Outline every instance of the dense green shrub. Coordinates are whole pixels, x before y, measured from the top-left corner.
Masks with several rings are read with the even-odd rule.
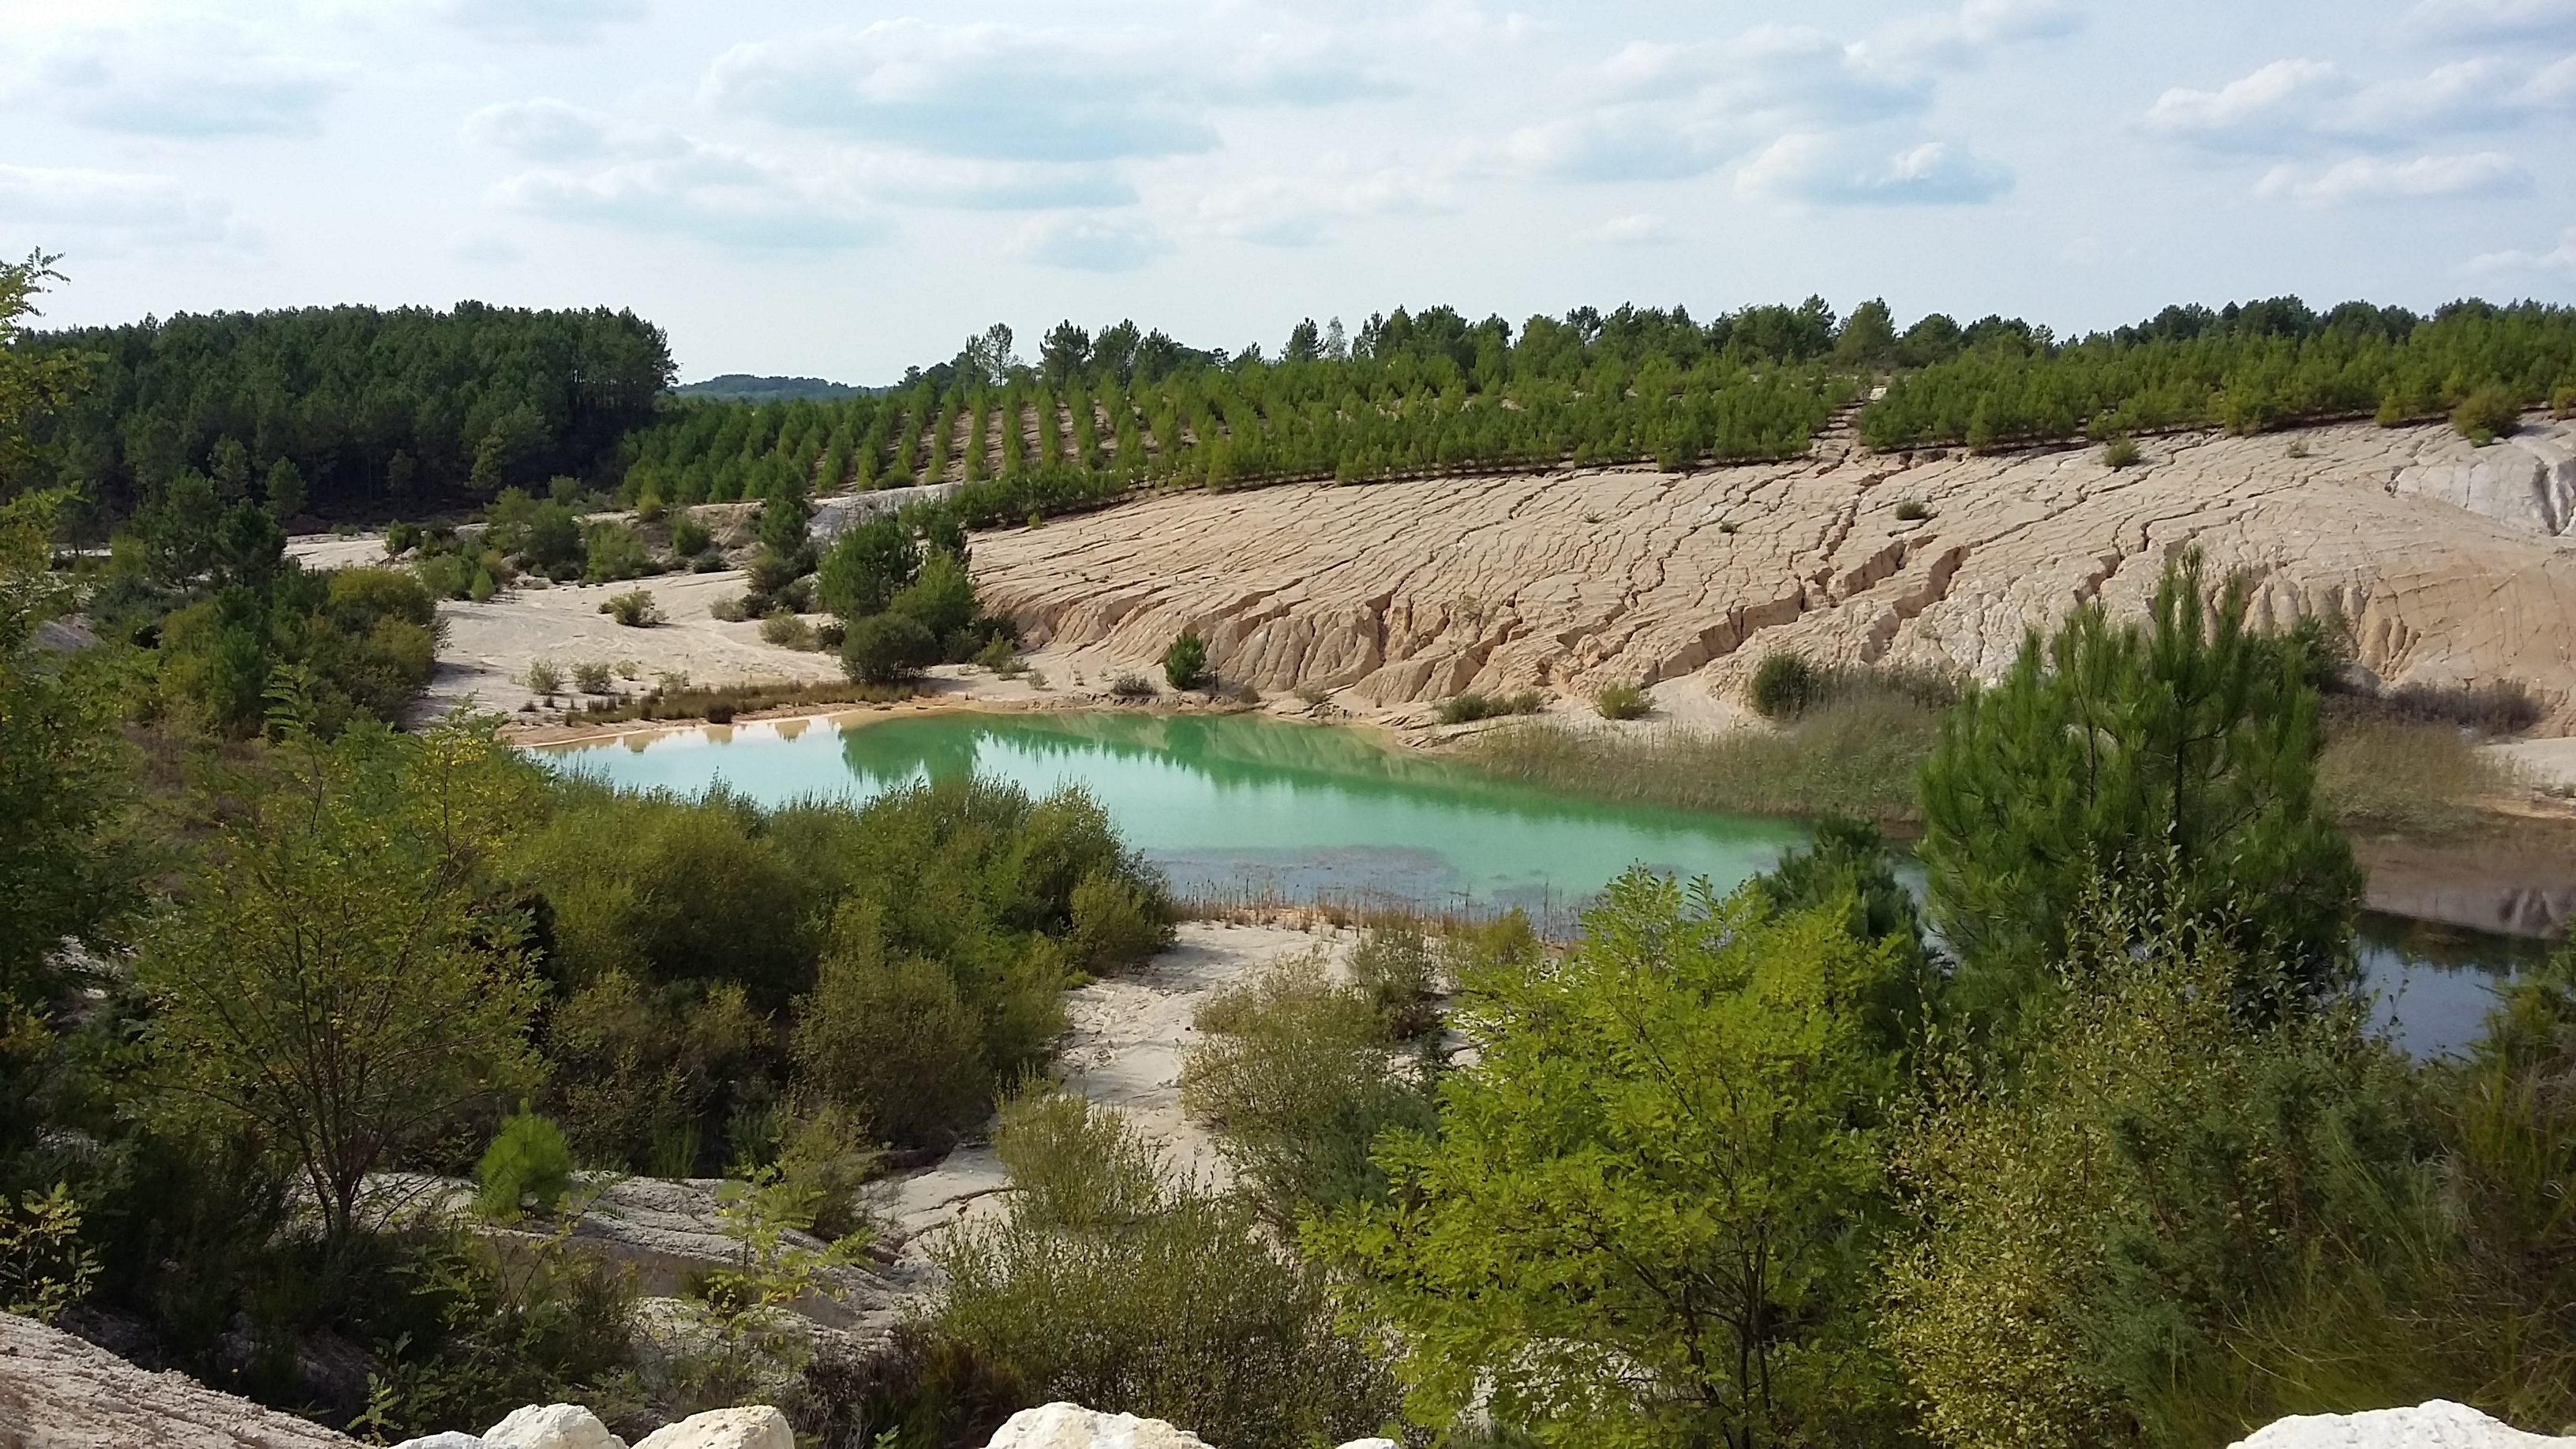
[[[1068,950],[1077,968],[1098,976],[1140,964],[1172,944],[1174,932],[1163,895],[1153,882],[1108,870],[1094,869],[1083,875],[1071,893]]]
[[[1786,652],[1775,652],[1766,655],[1757,666],[1748,687],[1748,701],[1757,713],[1768,719],[1779,720],[1795,718],[1809,707],[1817,693],[1817,670],[1802,655]]]
[[[1594,696],[1594,707],[1603,719],[1624,721],[1642,718],[1652,710],[1652,700],[1645,691],[1632,683],[1616,682],[1602,687]]]
[[[1162,661],[1165,679],[1175,690],[1190,690],[1199,688],[1208,681],[1207,649],[1195,626],[1184,629],[1167,649]]]
[[[615,521],[606,521],[588,526],[583,532],[582,579],[588,583],[614,582],[634,578],[646,572],[651,565],[650,552],[640,533],[631,526]]]
[[[693,559],[708,552],[713,545],[713,537],[706,525],[693,515],[684,513],[672,522],[671,543],[673,554],[682,559]]]
[[[2489,383],[2472,390],[2450,412],[2450,423],[2461,435],[2482,446],[2514,432],[2519,424],[2524,399],[2517,392],[2500,384]]]
[[[1208,1036],[1185,1057],[1182,1079],[1184,1109],[1217,1133],[1219,1151],[1251,1193],[1264,1219],[1291,1230],[1302,1214],[1385,1196],[1387,1178],[1370,1156],[1381,1132],[1391,1127],[1420,1133],[1433,1130],[1432,1061],[1405,1043],[1422,1033],[1411,1018],[1417,1002],[1381,1000],[1407,994],[1370,989],[1390,984],[1383,975],[1370,985],[1340,985],[1330,979],[1319,955],[1312,954],[1275,965],[1267,974],[1209,1003],[1196,1022]]]
[[[565,1136],[555,1122],[529,1111],[524,1102],[520,1111],[504,1119],[499,1130],[475,1166],[476,1206],[487,1218],[504,1221],[516,1218],[532,1198],[537,1211],[551,1212],[572,1193],[571,1156]]]
[[[910,615],[889,611],[856,619],[847,624],[841,654],[846,673],[856,682],[874,685],[892,684],[913,678],[939,658],[938,641],[924,625]]]
[[[2138,465],[2143,459],[2142,450],[2134,438],[2124,434],[2113,438],[2105,445],[2102,460],[2105,466],[2115,470],[2125,469]]]
[[[1508,695],[1490,695],[1475,691],[1462,693],[1442,702],[1436,712],[1436,718],[1445,726],[1507,716],[1537,714],[1545,708],[1545,697],[1536,690],[1521,690]]]
[[[633,589],[613,596],[601,605],[599,611],[612,616],[619,625],[629,627],[650,627],[665,621],[656,596],[647,589]]]

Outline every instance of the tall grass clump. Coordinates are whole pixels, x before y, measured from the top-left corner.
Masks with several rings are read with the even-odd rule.
[[[1777,731],[1708,735],[1675,730],[1638,737],[1594,734],[1534,723],[1486,734],[1468,745],[1468,757],[1499,774],[1549,788],[1606,799],[1745,814],[1807,816],[1831,812],[1896,824],[1916,819],[1915,779],[1938,737],[1939,709],[1896,691],[1857,692],[1808,710]]]
[[[2474,738],[2455,726],[2336,712],[2329,714],[2327,740],[2318,762],[2317,787],[2330,816],[2347,829],[2413,836],[2440,836],[2458,833],[2476,823],[2479,799],[2501,793],[2513,783],[2509,772],[2480,750]]]

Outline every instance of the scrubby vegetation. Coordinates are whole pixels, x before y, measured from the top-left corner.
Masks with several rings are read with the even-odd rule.
[[[1852,815],[1732,894],[1635,870],[1556,943],[1521,920],[1370,923],[1341,966],[1319,952],[1208,1003],[1181,1087],[1233,1173],[1228,1189],[1185,1180],[1115,1113],[1045,1086],[1069,984],[1127,970],[1172,942],[1173,903],[1095,801],[966,779],[897,789],[862,806],[626,793],[550,773],[465,715],[395,731],[434,641],[436,594],[487,592],[517,571],[620,578],[691,498],[677,443],[635,525],[584,522],[582,486],[495,498],[485,533],[399,539],[415,567],[304,574],[277,547],[307,477],[221,439],[147,488],[105,560],[58,561],[65,409],[87,364],[56,347],[0,348],[0,1304],[379,1439],[574,1398],[628,1427],[751,1396],[781,1398],[822,1443],[964,1449],[1014,1409],[1057,1397],[1180,1421],[1216,1443],[1284,1449],[1392,1428],[1412,1441],[1560,1445],[2184,1446],[2223,1442],[2278,1414],[2456,1397],[2540,1430],[2576,1418],[2576,1236],[2562,1205],[2576,1139],[2576,955],[2526,973],[2465,1057],[2420,1065],[2374,1034],[2352,983],[2357,875],[2335,820],[2425,830],[2478,779],[2458,731],[2528,720],[2516,692],[2359,694],[2327,629],[2250,632],[2238,586],[2174,567],[2142,624],[2081,610],[1992,687],[1776,655],[1753,681],[1771,728],[1713,740],[1506,727],[1473,747],[1499,769],[1581,790],[1733,809]],[[2386,379],[2542,386],[2564,316],[2548,309],[2169,323],[2096,347],[1811,309],[1742,312],[1716,328],[1646,313],[1506,333],[1437,316],[1373,322],[1354,358],[1305,328],[1274,370],[1066,330],[1025,378],[996,337],[964,367],[871,406],[848,467],[962,459],[971,489],[1019,487],[1077,449],[1097,477],[1164,438],[1210,482],[1289,473],[1306,436],[1258,400],[1414,370],[1378,418],[1495,422],[1503,455],[1570,416],[1685,463],[1734,435],[1691,432],[1693,387],[1815,401],[1862,368],[1920,367],[1904,405],[1938,421],[1952,378],[2080,379],[2099,362],[2120,428],[2159,426],[2153,384],[2224,390],[2282,358],[2268,398],[2339,398],[2321,368]],[[839,618],[854,677],[1012,655],[967,581],[964,504],[879,517],[814,550],[794,464],[760,481],[758,615],[807,595]],[[816,1354],[778,1315],[862,1250],[868,1175],[945,1150],[988,1125],[1016,1188],[994,1214],[940,1239],[944,1285],[881,1351]],[[642,1353],[636,1281],[579,1248],[569,1222],[601,1172],[716,1177],[732,1253],[654,1320],[686,1340]],[[731,710],[752,697],[608,696],[623,665],[568,670],[607,709]],[[1922,823],[1926,917],[1871,819]],[[1085,402],[1039,412],[1034,446],[987,410],[1015,385]],[[40,648],[37,631],[79,604],[102,642]],[[42,263],[0,272],[0,327],[19,317]],[[1313,434],[1379,470],[1371,424]]]

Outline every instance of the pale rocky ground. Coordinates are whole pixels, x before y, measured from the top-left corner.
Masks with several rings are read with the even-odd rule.
[[[2096,596],[2121,613],[2142,611],[2164,560],[2197,543],[2215,572],[2246,570],[2268,621],[2333,608],[2354,624],[2362,664],[2390,684],[2521,680],[2544,700],[2560,728],[2576,720],[2576,540],[2562,535],[2576,509],[2576,425],[2537,418],[2505,445],[2478,451],[2447,428],[2341,425],[2241,438],[2204,434],[2146,440],[2143,466],[2112,471],[2095,447],[1978,458],[1954,453],[1872,454],[1826,439],[1809,460],[1671,474],[1622,468],[1163,496],[976,540],[976,578],[989,606],[1017,617],[1037,644],[1097,648],[1141,668],[1186,626],[1200,629],[1217,670],[1269,694],[1313,684],[1402,721],[1455,692],[1535,686],[1581,697],[1614,680],[1650,685],[1669,722],[1724,724],[1750,666],[1777,648],[1826,662],[1919,665],[1992,678],[2008,666],[2025,632]],[[1895,516],[1909,499],[1932,513],[1916,523]]]

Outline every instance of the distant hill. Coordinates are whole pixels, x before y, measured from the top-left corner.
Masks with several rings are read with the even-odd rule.
[[[726,374],[674,388],[676,394],[717,399],[735,399],[761,402],[803,399],[831,400],[869,395],[878,390],[807,377],[757,376],[743,374]]]

